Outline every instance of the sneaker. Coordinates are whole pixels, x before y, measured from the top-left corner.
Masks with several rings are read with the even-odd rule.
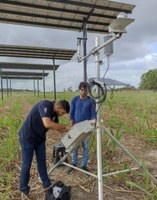
[[[73,172],[74,168],[70,167],[68,167],[67,172],[69,174]],[[73,163],[72,165],[76,167],[75,163],[74,165]]]
[[[89,171],[87,167],[86,166],[82,166],[81,168],[86,171],[88,172]],[[85,176],[88,177],[91,175],[85,173]]]

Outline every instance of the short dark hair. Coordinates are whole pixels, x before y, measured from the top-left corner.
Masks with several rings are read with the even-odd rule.
[[[79,87],[78,87],[80,91],[82,89],[80,88],[88,89],[89,85],[87,82],[83,81],[81,83],[80,81]]]
[[[66,100],[60,100],[56,103],[59,105],[67,112],[65,113],[69,113],[70,109],[70,105],[68,101]]]

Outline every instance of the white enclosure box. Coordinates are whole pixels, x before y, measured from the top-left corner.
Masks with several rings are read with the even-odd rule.
[[[72,127],[67,133],[61,140],[62,144],[65,146],[66,150],[71,150],[81,143],[85,138],[89,136],[94,129],[94,124],[95,124],[93,120],[85,120],[85,121],[78,123],[72,126]]]

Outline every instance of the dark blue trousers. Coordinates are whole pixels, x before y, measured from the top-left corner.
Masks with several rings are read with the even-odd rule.
[[[41,143],[37,144],[32,143],[25,139],[20,136],[20,139],[19,139],[21,147],[22,153],[22,163],[20,177],[20,191],[27,195],[28,193],[29,195],[30,188],[29,184],[30,176],[30,170],[34,153],[35,152],[37,163],[38,171],[43,184],[43,187],[46,188],[50,186],[51,184],[51,182],[49,178],[47,173],[46,160],[46,150],[45,141]]]

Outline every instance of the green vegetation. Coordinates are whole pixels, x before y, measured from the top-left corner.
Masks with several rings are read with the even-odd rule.
[[[19,150],[18,139],[17,134],[19,126],[21,123],[21,113],[22,105],[21,98],[19,97],[11,101],[6,101],[7,105],[8,106],[1,104],[5,107],[0,107],[5,109],[1,111],[0,120],[0,139],[1,137],[0,144],[0,187],[4,192],[2,196],[1,194],[1,199],[7,199],[8,196],[10,192],[12,183],[12,178],[14,175],[14,170],[15,166],[12,166],[12,162],[17,158],[17,155]]]
[[[153,90],[157,90],[157,69],[152,69],[154,70],[150,70],[142,75],[141,78],[140,88],[143,89]]]
[[[122,91],[124,92],[115,92],[113,97],[111,100],[109,94],[106,101],[103,106],[101,113],[102,113],[102,118],[104,119],[105,125],[109,127],[110,129],[114,129],[119,130],[124,133],[139,135],[141,137],[145,137],[145,139],[154,143],[156,143],[157,141],[157,134],[156,125],[157,127],[156,121],[157,111],[156,106],[157,108],[157,93],[149,91],[146,92],[142,91],[132,91],[126,92]]]
[[[123,134],[130,134],[141,138],[145,141],[153,145],[157,143],[157,123],[156,119],[157,113],[157,93],[150,91],[141,91],[131,90],[129,91],[115,91],[113,97],[114,98],[110,98],[110,92],[109,92],[106,100],[101,108],[101,117],[104,121],[104,125],[108,127],[119,141]],[[13,97],[9,98],[5,97],[4,100],[0,100],[0,162],[0,199],[9,199],[12,188],[12,180],[17,170],[16,164],[19,159],[18,156],[19,151],[18,134],[18,130],[27,113],[33,104],[43,99],[43,94],[40,93],[40,97],[34,96],[30,93],[19,93],[17,94],[13,93]],[[148,185],[150,181],[147,174],[147,170],[145,170],[143,174],[143,178],[144,182],[141,184],[142,180],[135,182],[133,178],[129,175],[117,175],[117,180],[123,180],[128,188],[133,189],[141,190],[148,199],[157,199],[157,189],[154,185],[154,189]],[[108,172],[112,171],[111,164],[108,160],[115,156],[116,146],[114,142],[108,140],[105,134],[102,134],[103,151],[103,155],[104,171]],[[70,102],[73,96],[77,95],[79,93],[67,92],[61,92],[57,94],[57,100],[62,99],[66,99]],[[61,123],[65,124],[69,124],[68,118],[64,117],[60,119]],[[51,93],[46,93],[46,99],[50,99],[53,100],[53,97]],[[94,139],[92,142],[93,149],[96,155],[96,142]],[[122,163],[122,169],[128,168],[127,163]],[[137,178],[139,176],[136,174]]]

